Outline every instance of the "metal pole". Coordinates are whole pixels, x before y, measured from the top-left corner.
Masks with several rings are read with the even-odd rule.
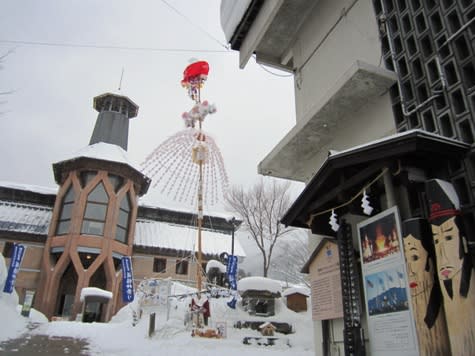
[[[197,278],[197,284],[198,294],[201,290],[202,286],[201,270],[202,266],[202,233],[203,207],[203,162],[202,157],[199,157],[199,175],[198,198],[198,255]],[[199,130],[201,134],[201,120],[199,123]]]
[[[235,220],[234,216],[231,220],[232,228],[232,246],[231,255],[235,256],[234,255],[234,241],[235,225]]]
[[[198,255],[197,278],[197,287],[199,293],[201,290],[202,282],[201,277],[202,255],[202,218],[203,214],[202,197],[202,164],[200,161],[199,166],[199,182],[198,203],[199,204],[198,209]]]

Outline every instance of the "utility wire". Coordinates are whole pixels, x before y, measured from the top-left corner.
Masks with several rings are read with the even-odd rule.
[[[207,36],[216,42],[221,46],[225,48],[228,52],[230,50],[228,46],[224,44],[205,30],[205,29],[198,25],[185,15],[178,10],[165,0],[161,0],[162,2],[172,10],[182,17],[189,23],[193,26],[200,30],[202,32]]]
[[[110,45],[81,44],[79,43],[67,43],[34,41],[12,40],[4,39],[0,39],[0,43],[7,43],[21,45],[47,46],[52,47],[59,47],[82,48],[105,49],[122,50],[139,51],[158,52],[181,53],[191,52],[202,53],[232,53],[231,51],[225,50],[218,50],[196,49],[172,48],[165,48],[143,47],[116,46]]]
[[[279,74],[271,71],[261,64],[256,62],[263,70],[272,75],[279,77],[290,77],[294,75],[293,73],[285,74]]]

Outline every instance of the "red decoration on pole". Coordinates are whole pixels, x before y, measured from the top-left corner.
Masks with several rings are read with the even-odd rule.
[[[202,79],[206,80],[209,70],[209,66],[207,62],[205,61],[197,61],[187,66],[184,71],[183,76],[182,84],[187,83],[189,83],[197,79]]]

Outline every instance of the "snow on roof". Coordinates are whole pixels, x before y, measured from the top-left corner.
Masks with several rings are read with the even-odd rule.
[[[197,251],[197,232],[196,228],[189,226],[185,226],[150,220],[138,219],[136,224],[134,245],[150,247],[158,247],[166,249],[171,249],[179,251]],[[202,252],[206,254],[218,255],[224,252],[230,252],[231,248],[231,236],[227,234],[212,231],[202,230]],[[243,257],[246,255],[239,242],[235,240],[234,248],[235,255]]]
[[[166,249],[171,249],[179,251],[196,251],[197,247],[197,231],[195,227],[191,226],[179,225],[149,220],[137,220],[134,245],[149,247],[158,247]],[[38,205],[30,203],[23,203],[0,200],[0,230],[14,232],[47,235],[52,215],[52,208],[42,205]],[[218,232],[202,230],[202,251],[206,254],[218,255],[224,252],[230,252],[232,240],[230,235]],[[242,257],[246,256],[245,252],[237,239],[235,239],[234,246],[236,255]]]
[[[247,290],[268,291],[276,294],[278,293],[282,293],[282,288],[280,282],[275,280],[263,277],[248,277],[238,280],[238,291],[240,292],[249,291]]]
[[[308,297],[310,296],[310,291],[308,288],[304,287],[293,287],[283,290],[285,291],[281,294],[285,297],[294,294],[300,294],[304,295]]]
[[[379,143],[392,140],[396,138],[401,137],[408,136],[417,132],[426,136],[431,136],[435,138],[441,138],[445,141],[452,142],[460,144],[460,141],[435,134],[424,130],[417,129],[410,130],[387,136],[359,145],[351,147],[347,149],[339,151],[333,150],[329,150],[329,157],[334,157],[345,154],[353,152],[366,147],[372,146]]]
[[[56,195],[58,190],[58,188],[46,187],[27,184],[16,183],[12,182],[4,181],[0,181],[0,187],[2,187],[26,191],[37,193],[46,194]]]
[[[152,201],[152,198],[155,202],[156,198],[151,194],[145,195],[139,198],[139,206],[146,208],[157,209],[162,209],[192,214],[197,214],[197,208],[184,207],[179,203],[170,201],[168,204],[161,202],[159,206],[155,205]],[[226,212],[220,211],[214,211],[206,208],[204,215],[225,219],[229,224],[233,218],[237,220],[242,220],[239,214],[235,213]]]
[[[126,164],[139,171],[142,171],[134,165],[129,159],[127,152],[122,148],[118,145],[101,142],[89,145],[78,151],[66,157],[61,161],[66,161],[77,158],[82,157],[91,158]]]
[[[252,1],[253,0],[221,0],[220,13],[221,26],[225,35],[227,41],[230,41],[236,29],[240,23],[245,13]]]
[[[209,260],[206,266],[206,273],[208,273],[211,268],[218,268],[220,272],[225,273],[226,271],[226,266],[222,263],[216,260]]]
[[[99,288],[95,287],[86,287],[81,289],[80,301],[83,302],[85,298],[91,296],[100,297],[108,299],[112,299],[113,293],[109,291],[103,290]]]
[[[267,328],[271,328],[275,330],[276,328],[272,323],[267,321],[268,322],[262,323],[264,324],[259,325],[259,329]]]
[[[46,235],[48,233],[49,223],[51,219],[52,209],[44,206],[26,203],[20,203],[5,201],[0,201],[0,230],[25,233],[40,234]]]

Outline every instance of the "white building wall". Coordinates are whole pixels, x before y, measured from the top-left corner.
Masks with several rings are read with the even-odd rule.
[[[320,0],[302,27],[293,49],[294,63],[297,69],[295,77],[295,101],[297,122],[308,116],[312,106],[324,100],[329,89],[333,87],[342,74],[357,60],[378,66],[383,66],[381,59],[381,48],[377,25],[371,0]],[[329,144],[323,147],[308,166],[309,171],[316,172],[327,157],[329,150],[341,150],[396,133],[389,94],[385,94],[370,101],[362,107],[348,114],[346,118],[339,121],[338,133]],[[343,319],[330,320],[330,345],[331,355],[344,355],[343,332]],[[321,321],[314,321],[315,355],[321,355],[323,342]],[[309,245],[311,252],[315,249],[322,237],[309,233]],[[363,310],[363,325],[367,339],[366,314]],[[345,16],[341,16],[345,9],[349,9]]]
[[[325,95],[328,89],[333,87],[338,78],[357,60],[375,65],[379,65],[381,53],[378,31],[371,0],[357,0],[351,10],[350,7],[354,0],[320,0],[303,25],[300,32],[293,51],[296,70],[295,89],[297,123],[307,112],[313,103],[320,102]],[[346,15],[342,17],[342,12],[348,9]]]

